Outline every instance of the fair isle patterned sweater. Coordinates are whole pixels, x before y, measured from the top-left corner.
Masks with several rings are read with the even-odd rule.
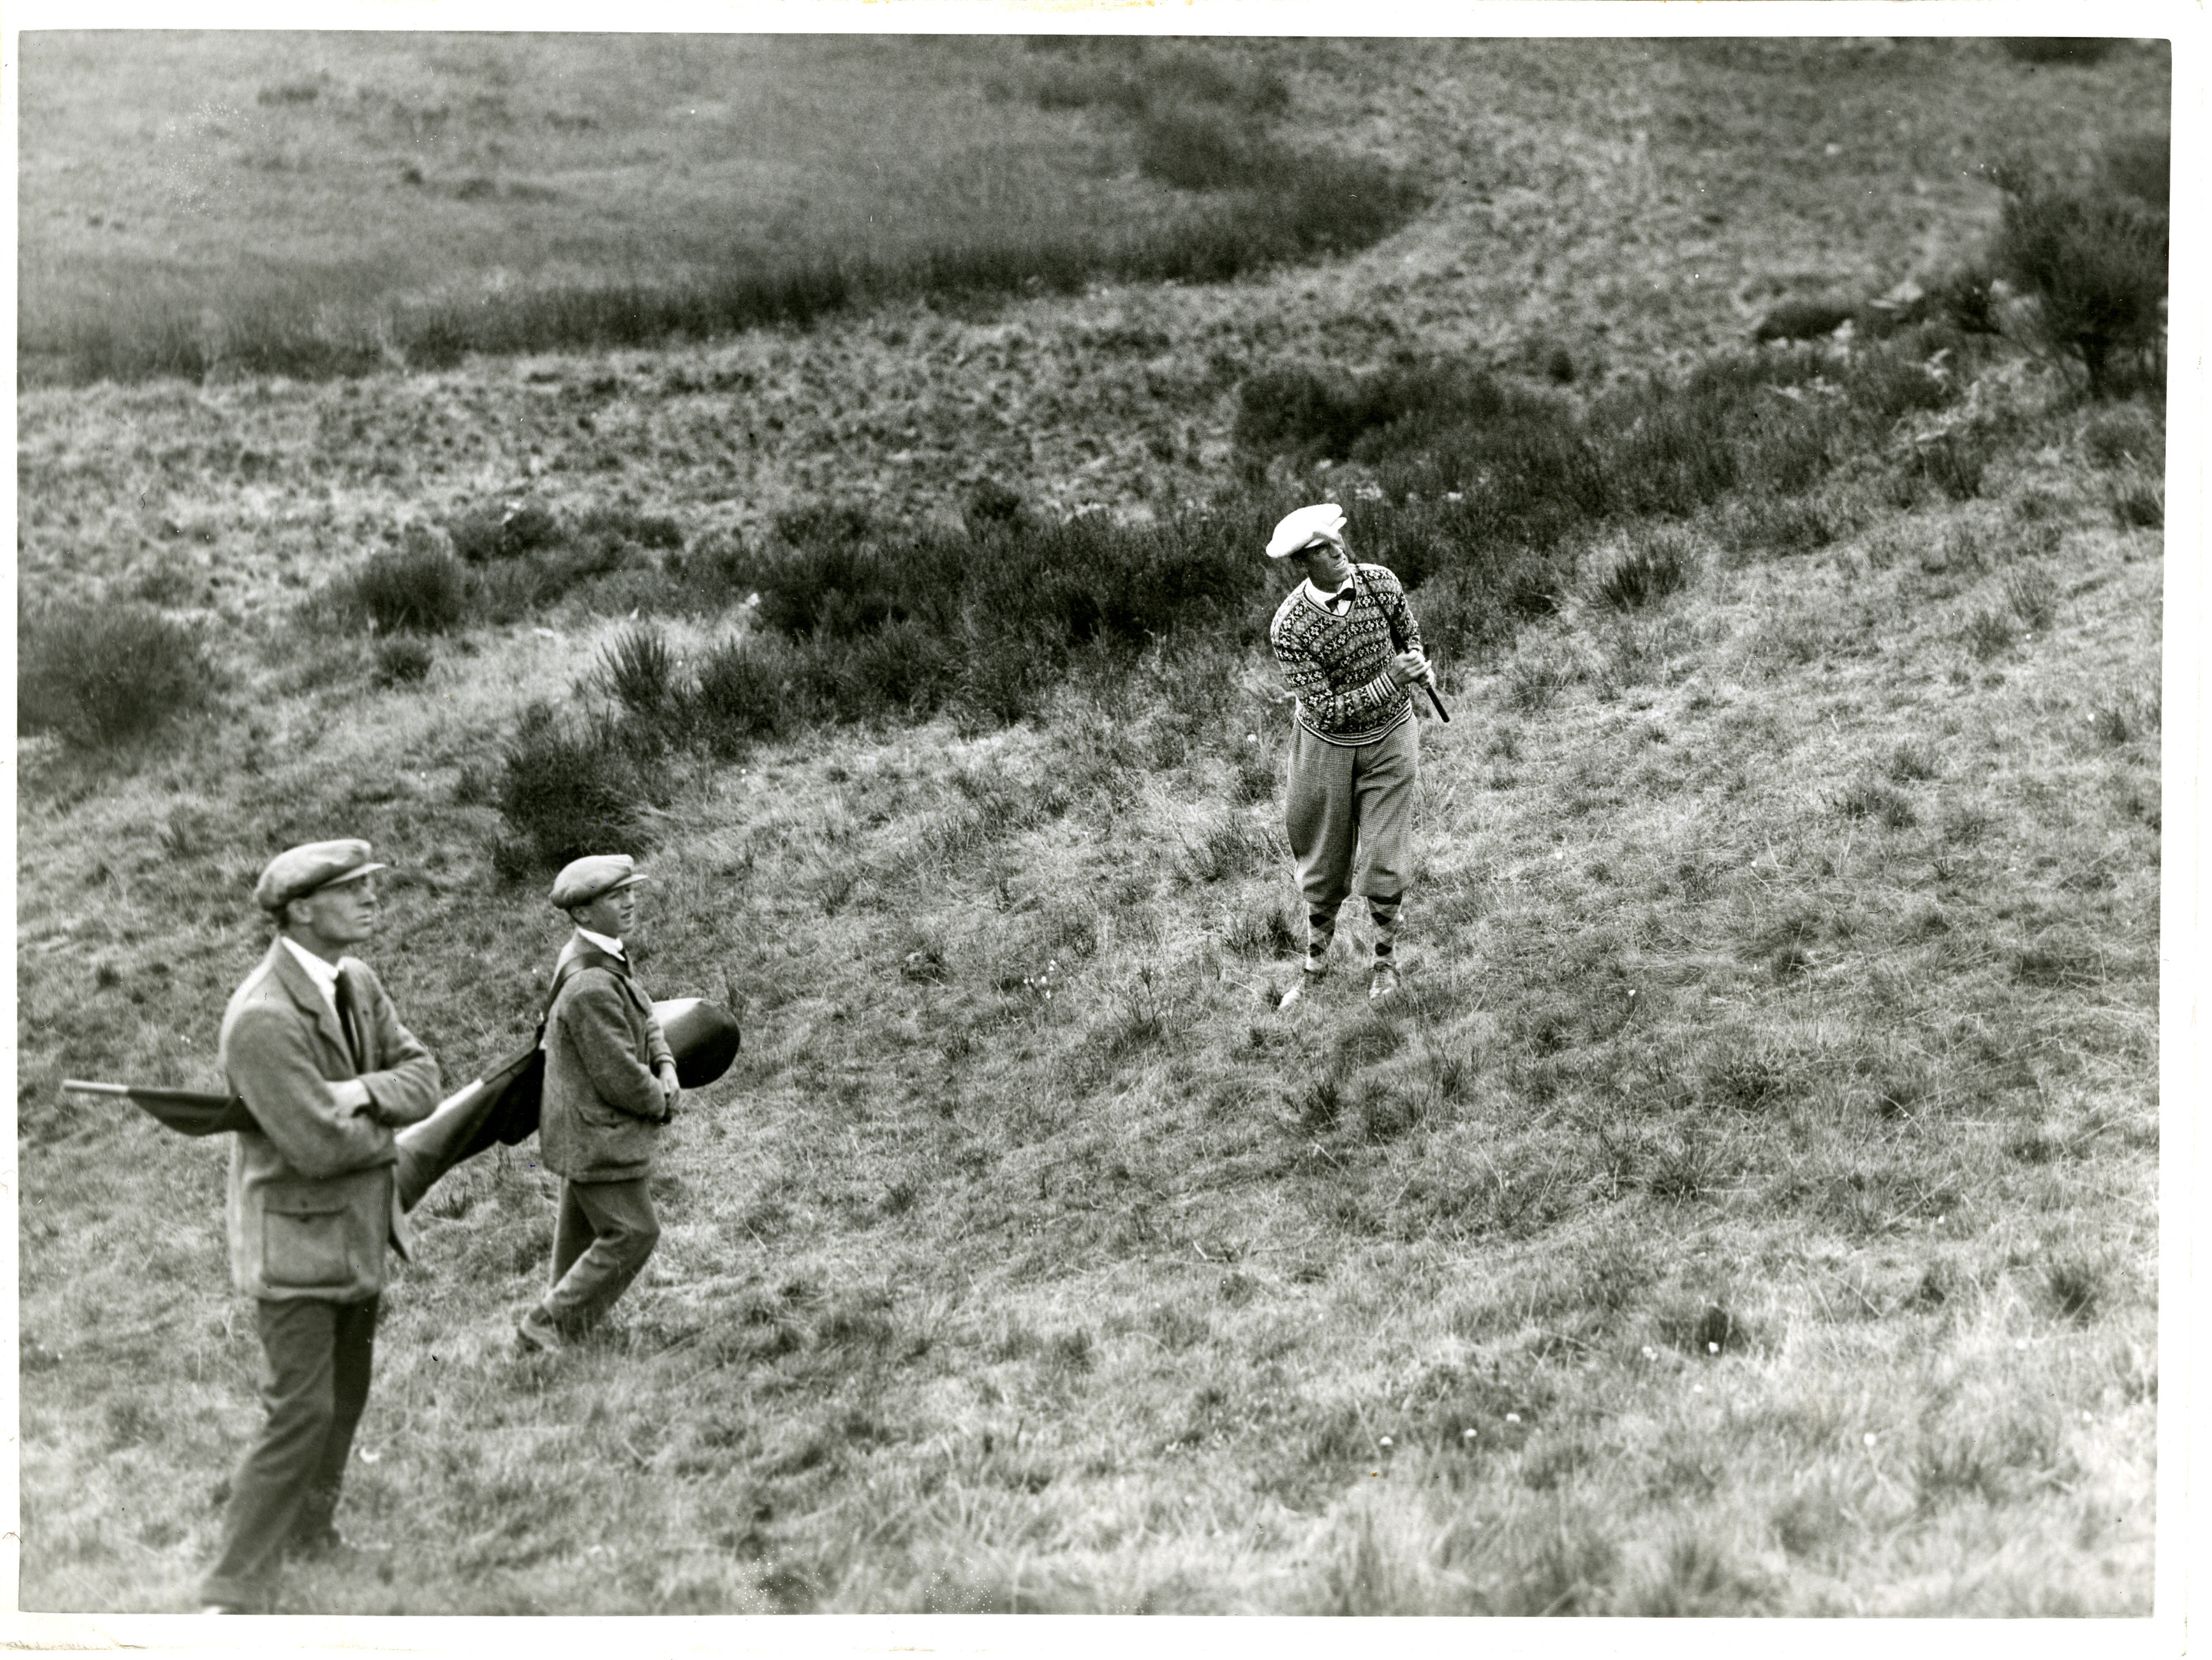
[[[1296,718],[1312,735],[1334,745],[1352,746],[1375,742],[1413,714],[1410,695],[1387,673],[1394,655],[1384,607],[1396,622],[1407,650],[1419,649],[1420,634],[1397,578],[1384,566],[1361,563],[1336,597],[1351,596],[1348,610],[1340,616],[1316,601],[1310,582],[1301,582],[1279,607],[1270,626],[1269,641],[1287,685],[1297,699]]]

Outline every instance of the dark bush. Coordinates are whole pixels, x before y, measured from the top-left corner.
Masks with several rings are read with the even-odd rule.
[[[644,623],[624,629],[603,648],[599,679],[605,689],[629,714],[650,721],[671,712],[678,699],[675,658],[659,629]]]
[[[132,596],[159,607],[184,607],[203,598],[207,589],[207,576],[189,564],[180,562],[157,562],[142,570],[131,585]]]
[[[2100,467],[2111,469],[2133,465],[2159,472],[2163,469],[2164,438],[2161,422],[2138,405],[2123,404],[2097,411],[2085,425],[2082,434],[2082,447]]]
[[[1209,110],[1187,106],[1152,109],[1141,121],[1136,139],[1139,171],[1183,190],[1205,191],[1255,189],[1267,182],[1281,157],[1276,147]]]
[[[1966,335],[1996,335],[2002,332],[1996,286],[1998,274],[1984,263],[1972,262],[1948,270],[1929,283],[1929,298],[1933,313]]]
[[[898,599],[910,574],[900,569],[896,558],[873,545],[836,539],[801,542],[763,556],[755,564],[754,574],[762,597],[761,620],[767,626],[793,638],[818,635],[831,638],[844,638],[877,628],[904,613]]]
[[[623,506],[603,504],[586,510],[577,520],[576,530],[579,536],[653,549],[680,550],[684,540],[680,526],[672,517],[643,512]]]
[[[994,478],[986,477],[968,490],[963,503],[963,524],[971,536],[981,534],[995,528],[1018,529],[1030,523],[1030,513],[1022,495]]]
[[[1899,792],[1881,782],[1865,781],[1854,786],[1834,801],[1837,811],[1851,818],[1876,818],[1891,829],[1910,828],[1917,818],[1911,802]]]
[[[118,747],[150,735],[173,716],[204,708],[213,701],[216,674],[195,630],[140,603],[117,605],[67,605],[18,610],[18,733],[51,732],[75,747],[96,751]]]
[[[740,638],[718,643],[700,658],[688,708],[689,723],[716,752],[733,756],[754,741],[773,738],[785,729],[791,717],[787,673],[772,648],[757,641]]]
[[[1844,528],[1832,506],[1815,497],[1783,497],[1748,493],[1729,502],[1725,517],[1725,538],[1731,549],[1747,555],[1785,556],[1816,550],[1832,543]]]
[[[1600,595],[1613,608],[1625,611],[1637,609],[1680,589],[1689,575],[1689,560],[1680,532],[1662,532],[1656,533],[1615,564],[1600,584]]]
[[[869,538],[875,526],[867,508],[850,502],[818,502],[778,513],[773,524],[777,537],[797,547],[855,544]]]
[[[890,623],[854,642],[848,666],[856,702],[874,701],[889,711],[920,719],[936,710],[953,688],[960,666],[957,651],[942,635],[920,622],[908,619]]]
[[[1999,42],[2006,55],[2016,61],[2033,66],[2066,64],[2091,65],[2100,62],[2111,52],[2118,42],[2109,38],[2013,37]]]
[[[2161,214],[2170,213],[2171,145],[2170,134],[2160,133],[2133,136],[2114,141],[2106,147],[2100,168],[2106,187],[2143,203]]]
[[[516,733],[505,748],[495,800],[511,832],[495,849],[495,862],[502,873],[516,879],[593,853],[639,850],[647,842],[642,807],[664,804],[668,793],[654,748],[617,723],[597,721],[574,730],[541,702],[525,708]]]
[[[533,550],[550,546],[560,538],[560,526],[554,514],[544,506],[529,501],[515,501],[465,513],[447,523],[453,550],[462,558],[472,563],[514,558]]]
[[[1844,323],[1853,319],[1857,311],[1855,302],[1832,295],[1790,297],[1774,305],[1756,325],[1753,338],[1759,342],[1811,340],[1832,335]]]
[[[1293,453],[1312,447],[1323,455],[1344,456],[1360,429],[1332,382],[1309,368],[1286,367],[1265,371],[1247,380],[1239,388],[1239,409],[1233,433],[1237,444],[1260,454]]]
[[[2116,524],[2123,530],[2161,528],[2163,524],[2163,487],[2161,479],[2156,475],[2130,469],[2111,485],[2109,499]]]
[[[1876,424],[1887,426],[1909,412],[1936,410],[1955,403],[1960,392],[1957,380],[1932,372],[1927,362],[1893,349],[1855,352],[1839,371],[1838,378],[1853,410]]]
[[[1977,659],[1985,660],[2001,654],[2011,647],[2016,636],[2016,630],[2008,617],[1994,610],[1984,609],[1969,617],[1963,638]]]
[[[426,678],[434,661],[434,654],[429,644],[416,635],[399,635],[378,642],[375,654],[375,678],[378,684],[387,688],[419,684]]]
[[[1284,366],[1251,377],[1240,388],[1236,441],[1255,453],[1318,459],[1377,460],[1409,449],[1428,449],[1468,428],[1500,427],[1530,422],[1557,423],[1566,407],[1555,400],[1516,388],[1472,365],[1437,362],[1395,365],[1368,374],[1346,377],[1301,366]]]
[[[441,633],[459,626],[469,612],[469,596],[465,571],[452,554],[426,539],[411,538],[399,547],[384,550],[370,556],[341,590],[343,599],[382,633]]]
[[[1912,476],[1932,482],[1953,500],[1964,501],[1979,496],[1986,471],[1988,455],[1984,444],[1969,435],[1955,432],[1941,434],[1913,447],[1909,470]]]
[[[1603,452],[1607,502],[1632,514],[1686,515],[1734,488],[1738,481],[1738,453],[1731,440],[1734,426],[1719,405],[1709,400],[1682,398],[1673,388],[1652,386],[1601,407],[1600,421],[1608,429]]]
[[[2035,329],[2050,348],[2081,363],[2093,397],[2102,398],[2115,391],[2114,374],[2125,358],[2140,372],[2162,362],[2168,276],[2168,231],[2165,212],[2130,198],[2086,192],[2014,162],[1997,169],[1996,180],[2005,193],[2002,220],[1992,252],[1997,264],[2035,302]]]
[[[727,531],[705,538],[686,553],[672,556],[667,569],[696,585],[724,595],[746,596],[757,587],[757,560],[739,532]]]

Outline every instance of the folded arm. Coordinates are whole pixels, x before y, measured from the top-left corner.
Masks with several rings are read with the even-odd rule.
[[[424,1045],[400,1022],[392,1000],[373,975],[364,975],[371,997],[377,1057],[383,1064],[376,1070],[362,1074],[359,1080],[367,1091],[371,1115],[380,1122],[390,1126],[407,1126],[426,1119],[438,1104],[441,1079],[439,1065]]]
[[[342,1104],[337,1086],[320,1074],[308,1029],[290,1012],[270,1007],[241,1012],[224,1048],[224,1061],[233,1087],[289,1164],[309,1178],[321,1179],[389,1162],[395,1157],[391,1130],[355,1106]]]

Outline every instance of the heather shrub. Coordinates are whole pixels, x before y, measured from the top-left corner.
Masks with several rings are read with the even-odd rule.
[[[687,726],[718,754],[736,755],[754,741],[773,738],[786,729],[792,714],[786,666],[773,645],[753,637],[737,637],[717,643],[697,660],[694,684],[684,710]]]
[[[448,631],[462,623],[470,608],[466,573],[459,560],[428,537],[411,532],[400,546],[373,553],[340,588],[340,602],[349,610],[367,618],[379,632],[431,634]]]
[[[1787,298],[1771,307],[1755,327],[1753,337],[1757,342],[1809,340],[1832,335],[1845,322],[1852,320],[1857,309],[1854,301],[1838,295],[1812,295]]]
[[[2017,62],[2034,67],[2069,64],[2087,66],[2101,61],[2118,44],[2114,40],[2103,38],[2015,37],[2002,40],[2000,44],[2006,55]]]
[[[2134,465],[2162,471],[2164,457],[2163,424],[2139,404],[2128,404],[2100,410],[2085,423],[2081,436],[2082,447],[2100,467],[2109,469]]]
[[[1991,609],[1984,609],[1975,612],[1968,618],[1962,637],[1975,658],[1984,660],[2002,654],[2014,643],[2017,631],[2011,619],[2003,613]]]
[[[1935,372],[1929,360],[1904,349],[1913,343],[1901,338],[1892,350],[1856,351],[1839,368],[1837,377],[1854,410],[1877,425],[1886,425],[1909,413],[1942,409],[1956,401],[1960,391],[1956,379]]]
[[[2106,186],[2165,213],[2169,211],[2171,187],[2171,135],[2162,132],[2132,136],[2109,143],[2101,160],[2100,170]]]
[[[1438,438],[1465,426],[1494,424],[1513,417],[1558,417],[1565,406],[1511,386],[1478,368],[1444,362],[1393,365],[1371,374],[1348,377],[1300,365],[1282,366],[1249,378],[1241,387],[1235,437],[1240,447],[1261,454],[1285,453],[1304,459],[1379,460],[1399,451],[1431,447]]]
[[[378,685],[387,688],[418,684],[427,678],[435,659],[432,647],[418,635],[401,635],[379,641],[375,652],[374,679]]]
[[[599,678],[605,690],[629,714],[647,721],[657,720],[672,710],[678,700],[675,658],[661,630],[650,624],[633,625],[617,635],[602,648]]]
[[[775,532],[782,541],[794,546],[855,544],[868,538],[874,526],[867,508],[854,503],[823,500],[780,512],[774,520]]]
[[[1281,151],[1254,132],[1195,105],[1150,109],[1140,122],[1137,136],[1137,155],[1140,172],[1182,189],[1201,191],[1251,190],[1266,184],[1281,160]]]
[[[906,619],[887,624],[853,642],[848,667],[857,702],[874,702],[888,712],[921,719],[935,710],[951,690],[961,666],[957,649],[945,636],[918,620]]]
[[[562,721],[547,705],[534,702],[523,711],[516,733],[505,747],[495,798],[509,831],[494,846],[494,862],[503,875],[516,879],[593,853],[639,849],[647,841],[642,808],[665,804],[669,788],[657,748],[620,723],[600,720],[575,725]]]
[[[987,477],[977,482],[966,492],[963,510],[963,525],[972,537],[996,529],[1018,530],[1031,523],[1031,514],[1023,496],[995,478]]]
[[[159,607],[184,607],[204,599],[207,589],[207,576],[187,562],[163,560],[143,569],[130,586],[131,596]]]
[[[2163,483],[2159,475],[2129,468],[2113,481],[2109,488],[2108,501],[2116,523],[2122,530],[2163,528]]]
[[[1599,596],[1614,609],[1625,611],[1638,609],[1679,590],[1686,583],[1692,567],[1691,541],[1686,533],[1673,526],[1659,526],[1646,534],[1633,549],[1614,564],[1599,583]]]
[[[174,716],[206,708],[214,699],[216,676],[196,630],[140,603],[95,605],[76,604],[18,610],[18,733],[52,733],[74,747],[91,751],[112,750],[148,737]]]
[[[1129,37],[1040,37],[1025,43],[1030,52],[1053,59],[1030,73],[1030,94],[1043,108],[1109,107],[1133,116],[1161,106],[1205,104],[1257,119],[1278,114],[1288,104],[1288,87],[1278,73],[1234,58],[1232,42],[1212,41],[1204,47]]]
[[[2005,198],[2001,225],[1992,250],[1995,262],[2033,301],[2033,328],[2050,349],[2081,364],[2092,398],[2109,397],[2137,377],[2149,386],[2162,368],[2168,274],[2168,230],[2165,210],[2130,197],[2075,186],[2010,162],[1996,173]]]
[[[734,596],[742,599],[754,589],[755,558],[741,533],[732,530],[705,537],[688,550],[672,550],[665,567],[671,574],[716,597]]]
[[[1832,503],[1811,497],[1778,497],[1753,494],[1729,502],[1723,520],[1723,535],[1730,549],[1748,555],[1787,556],[1815,550],[1833,542],[1844,528]]]
[[[763,624],[793,638],[820,635],[837,639],[876,628],[902,614],[901,590],[907,585],[907,577],[877,544],[834,538],[799,541],[765,551],[750,566],[750,578],[762,597],[760,617]]]
[[[1913,445],[1906,469],[1911,477],[1932,483],[1951,500],[1964,501],[1979,497],[1988,464],[1987,447],[1975,436],[1962,431],[1939,433]]]
[[[631,556],[625,544],[600,540],[580,544],[556,544],[519,556],[471,568],[467,575],[471,609],[486,621],[509,623],[538,614],[579,590],[602,611],[626,611],[663,593],[667,586],[656,573],[637,573],[651,579],[642,583],[602,592],[598,580],[624,573]]]
[[[645,512],[619,504],[596,504],[577,517],[574,533],[582,539],[611,543],[618,546],[635,545],[650,549],[680,550],[684,539],[679,525],[672,517]]]
[[[510,502],[464,512],[446,524],[454,552],[471,563],[511,559],[537,549],[550,546],[560,538],[560,526],[555,515],[543,505],[525,500]]]

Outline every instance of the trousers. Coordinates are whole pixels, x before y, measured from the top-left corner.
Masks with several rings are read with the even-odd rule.
[[[218,1560],[202,1584],[203,1602],[243,1607],[264,1605],[273,1590],[276,1567],[287,1546],[313,1542],[330,1530],[354,1435],[368,1395],[379,1298],[349,1303],[296,1298],[257,1300],[256,1318],[266,1365],[262,1394],[267,1421],[234,1475]]]
[[[1372,900],[1395,901],[1404,891],[1413,825],[1419,746],[1417,723],[1408,717],[1380,739],[1358,746],[1330,745],[1294,723],[1290,752],[1285,825],[1301,891],[1310,913],[1334,914],[1353,889],[1356,872],[1358,891]]]
[[[580,1332],[599,1319],[635,1280],[656,1246],[660,1230],[644,1177],[613,1182],[563,1181],[556,1231],[552,1268],[553,1285],[540,1306],[547,1320],[566,1333]]]

